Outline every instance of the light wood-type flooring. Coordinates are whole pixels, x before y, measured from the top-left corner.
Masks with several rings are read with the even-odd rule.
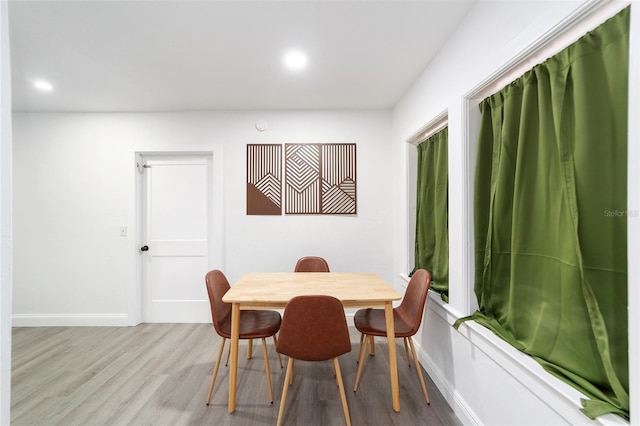
[[[247,359],[247,342],[241,340],[238,377],[237,409],[232,415],[227,412],[228,367],[221,365],[211,405],[204,405],[220,341],[211,324],[142,324],[135,327],[69,327],[15,328],[13,332],[11,425],[275,425],[277,417],[285,371],[279,367],[272,340],[268,339],[269,354],[275,403],[269,404],[260,341],[254,341],[253,359]],[[376,356],[367,356],[359,390],[353,393],[359,334],[352,328],[352,351],[339,358],[353,425],[461,425],[426,373],[424,374],[432,405],[425,404],[414,365],[408,367],[401,338],[397,340],[401,412],[392,411],[385,339],[376,339]],[[331,362],[298,362],[287,400],[284,423],[288,425],[343,425],[344,417]]]

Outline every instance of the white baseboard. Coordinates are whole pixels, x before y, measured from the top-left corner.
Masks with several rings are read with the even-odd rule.
[[[424,366],[427,373],[456,415],[464,425],[473,426],[483,425],[471,408],[456,390],[454,386],[447,380],[442,372],[432,360],[430,357],[426,356],[419,343],[414,338],[414,342],[420,363]]]
[[[41,327],[64,326],[129,326],[129,318],[127,314],[34,314],[14,314],[12,317],[12,327]]]

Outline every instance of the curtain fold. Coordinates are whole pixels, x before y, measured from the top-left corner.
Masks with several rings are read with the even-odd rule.
[[[534,68],[499,92],[480,102],[481,119],[475,183],[475,240],[476,264],[475,287],[480,309],[470,317],[490,329],[517,348],[533,356],[546,370],[575,387],[591,399],[583,401],[583,413],[592,418],[605,413],[614,413],[629,418],[628,374],[627,279],[627,207],[626,203],[629,12],[627,8],[556,55]]]
[[[416,270],[422,268],[430,271],[432,276],[431,289],[441,294],[443,300],[448,301],[449,250],[448,237],[448,128],[445,128],[418,144],[417,209],[416,218],[415,253],[415,266],[410,275]]]

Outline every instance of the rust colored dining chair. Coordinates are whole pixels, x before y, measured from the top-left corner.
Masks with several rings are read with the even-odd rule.
[[[324,258],[316,256],[307,256],[299,259],[296,264],[294,272],[330,272],[330,270],[327,262]]]
[[[216,332],[222,339],[214,368],[207,399],[208,406],[213,392],[214,386],[226,340],[231,337],[231,305],[222,301],[223,297],[230,288],[229,282],[223,273],[218,270],[211,270],[206,275],[205,280],[210,303],[214,328]],[[272,336],[276,345],[277,343],[276,334],[279,330],[281,325],[281,315],[278,311],[258,310],[242,310],[240,317],[239,339],[261,339],[262,343],[268,390],[271,404],[273,402],[273,398],[266,342],[266,338]],[[281,367],[282,363],[279,353],[277,354]]]
[[[420,326],[431,280],[431,276],[429,272],[423,269],[418,269],[412,276],[401,304],[393,310],[395,338],[403,338],[408,361],[411,366],[409,354],[407,348],[407,341],[410,345],[415,366],[426,402],[430,404],[429,398],[419,362],[417,358],[412,336],[416,334]],[[386,337],[387,333],[384,309],[368,309],[357,310],[354,319],[355,326],[361,333],[360,346],[358,358],[358,368],[353,392],[357,390],[363,367],[367,343],[369,343],[373,355],[373,336]]]
[[[351,344],[346,320],[342,303],[335,297],[324,295],[306,295],[292,298],[285,307],[279,339],[276,345],[276,352],[289,356],[277,422],[278,426],[282,424],[288,388],[291,384],[294,360],[315,361],[324,361],[332,359],[336,378],[340,393],[346,424],[350,426],[351,422],[338,359],[340,355],[350,352]]]

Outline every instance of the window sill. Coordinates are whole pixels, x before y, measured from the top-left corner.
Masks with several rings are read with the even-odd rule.
[[[579,411],[582,407],[580,400],[587,397],[569,385],[544,370],[542,366],[527,354],[519,351],[495,335],[488,329],[473,321],[469,321],[462,324],[458,330],[466,338],[521,383],[539,397],[547,402],[561,417],[571,409],[575,410],[576,415],[583,416],[585,423],[589,423],[589,419]],[[628,425],[628,422],[616,415],[608,414],[595,419],[593,423],[605,426],[620,425]],[[574,423],[575,419],[567,418],[568,423]],[[442,309],[446,310],[448,306],[440,304]]]

